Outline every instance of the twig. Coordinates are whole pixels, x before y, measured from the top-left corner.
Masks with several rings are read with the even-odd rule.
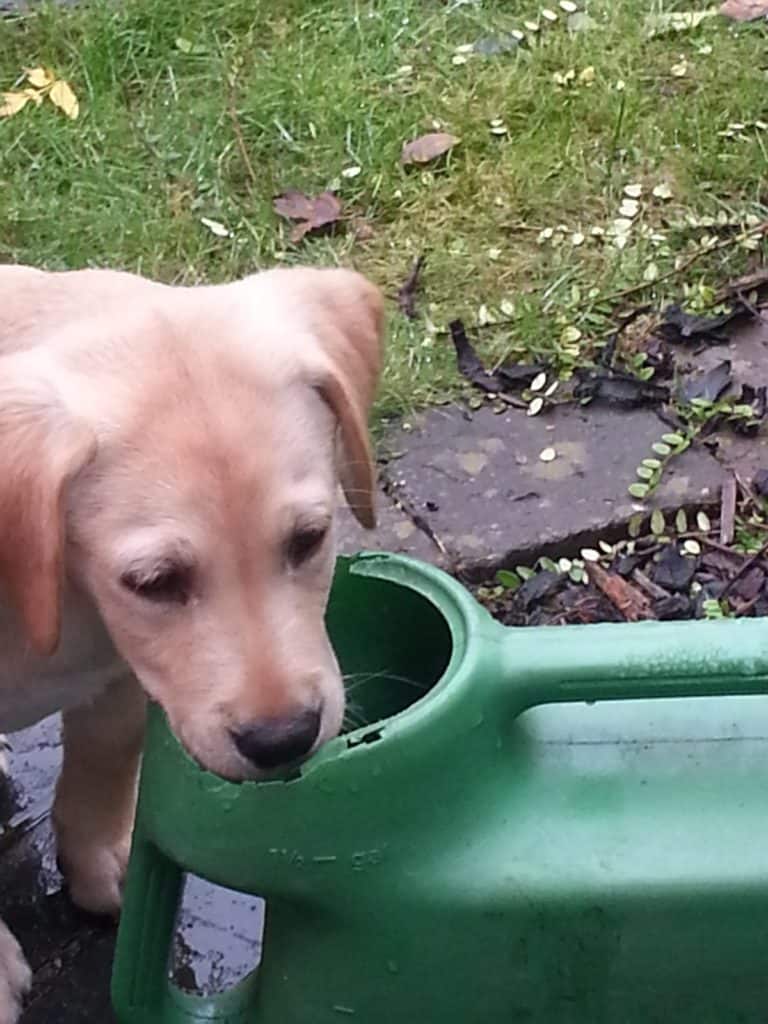
[[[760,506],[751,484],[740,475],[738,471],[734,469],[729,469],[735,478],[737,486],[737,495],[740,490],[742,497],[737,502],[739,508],[748,508],[753,505],[760,512]]]
[[[737,487],[735,475],[730,471],[726,474],[721,491],[720,524],[720,543],[727,546],[732,543],[734,536],[734,524],[736,507]]]
[[[714,297],[714,302],[718,304],[732,298],[740,292],[764,289],[768,284],[768,268],[762,268],[762,269],[729,282],[722,288],[718,291]]]
[[[639,569],[635,569],[632,573],[632,577],[639,587],[647,593],[651,597],[657,600],[670,597],[671,595],[668,591],[654,583],[648,576]]]
[[[258,179],[247,148],[236,106],[235,77],[231,74],[229,78],[228,103],[228,110],[238,148],[250,182],[252,189],[256,189],[258,185]]]
[[[726,584],[719,596],[720,601],[725,598],[739,580],[758,562],[762,559],[768,550],[768,540],[766,540],[755,554],[748,558]]]
[[[753,305],[749,301],[740,290],[736,290],[735,295],[747,311],[756,319],[764,323],[768,323],[768,317]]]
[[[690,536],[698,540],[706,546],[730,556],[735,559],[743,558],[744,557],[740,552],[734,551],[732,547],[728,547],[724,545],[698,533],[692,533],[690,534],[683,534],[679,536],[685,537]]]
[[[416,294],[419,288],[420,278],[425,262],[425,257],[422,253],[415,261],[411,270],[397,294],[397,300],[400,311],[409,319],[413,320],[417,318],[417,312],[415,304]]]
[[[661,282],[683,274],[696,262],[703,256],[713,253],[741,242],[750,237],[768,233],[768,221],[764,221],[738,235],[722,240],[713,246],[703,247],[697,250],[679,266],[659,276],[653,281],[643,282],[607,296],[603,301],[612,303],[629,296],[646,290],[655,286]]]

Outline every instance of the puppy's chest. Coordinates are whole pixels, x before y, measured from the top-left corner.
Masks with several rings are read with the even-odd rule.
[[[94,608],[79,605],[65,612],[60,641],[56,654],[49,658],[41,658],[32,653],[19,632],[17,622],[10,612],[0,605],[0,732],[11,732],[28,726],[55,712],[68,709],[91,700],[115,679],[126,676],[128,670],[116,651]]]

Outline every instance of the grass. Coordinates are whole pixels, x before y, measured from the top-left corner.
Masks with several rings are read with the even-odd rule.
[[[593,29],[571,33],[564,13],[515,51],[485,58],[456,48],[518,27],[538,14],[535,2],[420,0],[195,0],[93,0],[73,9],[44,8],[34,16],[0,21],[0,88],[11,89],[24,66],[47,64],[72,83],[81,101],[81,117],[74,123],[45,105],[0,122],[0,259],[60,268],[102,264],[132,269],[170,281],[223,280],[277,263],[353,264],[394,296],[418,253],[428,255],[421,319],[412,323],[392,311],[389,363],[379,407],[384,415],[448,397],[458,387],[453,356],[443,332],[448,319],[505,321],[481,332],[484,358],[548,359],[565,372],[603,339],[616,293],[658,275],[646,296],[659,303],[685,295],[693,305],[705,306],[715,285],[758,258],[749,248],[733,244],[713,251],[676,277],[663,277],[693,252],[754,219],[768,219],[768,132],[752,125],[768,119],[768,26],[707,19],[697,29],[648,39],[644,16],[695,5],[627,0],[589,0]],[[289,186],[313,192],[335,186],[349,215],[368,225],[370,238],[358,238],[354,229],[291,246],[290,227],[272,213],[272,197]],[[438,166],[409,172],[398,164],[402,141],[438,127],[462,141]],[[589,233],[612,225],[627,184],[644,185],[641,209],[624,250]],[[203,226],[203,216],[226,224],[234,236],[220,239]],[[664,181],[672,193],[668,200],[651,198],[651,189]],[[733,121],[749,125],[728,138],[720,135]],[[490,131],[494,118],[508,130],[501,136]],[[351,166],[362,168],[356,177],[341,176]],[[566,229],[540,240],[542,229]]]

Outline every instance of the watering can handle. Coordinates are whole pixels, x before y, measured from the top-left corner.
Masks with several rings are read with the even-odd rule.
[[[502,627],[503,699],[507,706],[511,697],[516,714],[538,704],[608,700],[768,694],[768,623],[754,619],[707,622],[654,622],[555,627],[519,630]]]

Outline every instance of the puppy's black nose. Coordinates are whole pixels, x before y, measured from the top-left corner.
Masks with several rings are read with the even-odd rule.
[[[272,769],[297,761],[308,754],[316,741],[320,728],[321,716],[319,710],[307,709],[296,715],[262,720],[232,731],[235,746],[242,755],[260,769]]]

